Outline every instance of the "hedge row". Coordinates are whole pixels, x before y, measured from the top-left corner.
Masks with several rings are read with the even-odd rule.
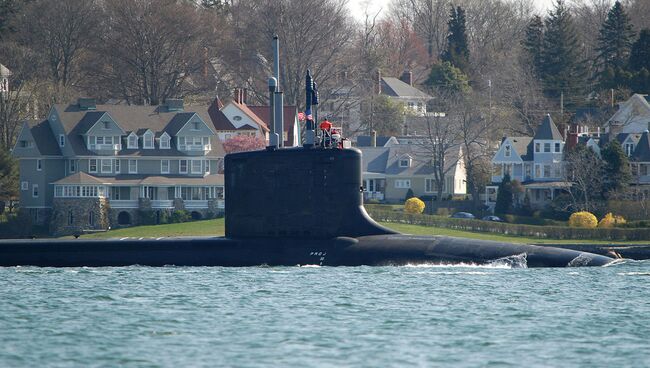
[[[401,212],[380,210],[369,208],[368,212],[372,218],[378,221],[411,224],[478,232],[494,233],[517,236],[556,239],[572,239],[625,241],[644,240],[650,240],[650,228],[639,228],[635,229],[623,228],[598,228],[590,229],[561,226],[541,226],[492,222],[472,219],[460,219],[419,214],[408,214]]]

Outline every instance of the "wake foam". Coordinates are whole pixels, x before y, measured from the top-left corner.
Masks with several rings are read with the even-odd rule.
[[[584,253],[580,253],[579,255],[572,260],[566,265],[569,267],[579,267],[586,266],[590,263],[593,258],[591,255]]]
[[[506,268],[527,268],[527,253],[521,253],[523,254],[509,256],[500,258],[495,260],[490,263],[495,266],[500,266]]]

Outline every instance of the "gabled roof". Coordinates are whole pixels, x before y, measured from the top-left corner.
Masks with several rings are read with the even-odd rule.
[[[533,156],[533,138],[529,137],[508,137],[513,146],[514,151],[521,157],[522,161],[533,161],[534,157]]]
[[[7,68],[4,65],[0,64],[0,77],[7,77],[12,75],[13,73]]]
[[[102,184],[105,182],[99,178],[93,176],[81,171],[63,178],[51,184]]]
[[[433,98],[429,95],[395,77],[382,77],[381,82],[381,93],[389,96],[396,97],[427,99]]]
[[[359,135],[361,136],[357,136],[357,147],[371,147],[372,141],[372,140],[371,136],[365,135]],[[376,146],[379,147],[385,147],[389,142],[396,141],[395,137],[389,136],[377,136],[376,141]]]
[[[647,131],[642,134],[634,151],[631,156],[634,161],[643,162],[650,162],[650,141],[649,134]]]
[[[373,173],[382,173],[388,175],[400,175],[406,177],[420,175],[431,175],[435,172],[425,148],[420,145],[410,144],[412,145],[397,145],[389,147],[361,147],[364,172]],[[455,166],[458,161],[461,157],[460,151],[460,147],[455,147],[447,152],[445,163],[445,170],[453,171],[452,166]],[[413,157],[409,167],[399,167],[399,160],[407,156]]]
[[[625,124],[635,117],[650,116],[650,102],[648,99],[648,95],[640,94],[633,94],[628,100],[620,104],[619,103],[619,108],[611,117],[607,122],[608,126],[612,124],[617,125]]]
[[[28,121],[27,123],[29,127],[37,148],[41,155],[48,156],[61,156],[61,151],[56,139],[53,134],[48,120],[43,121]]]
[[[534,137],[535,140],[563,140],[563,136],[560,133],[552,119],[548,113],[537,130]]]
[[[165,131],[167,131],[173,136],[177,134],[187,123],[195,114],[194,112],[180,112],[176,114],[165,128]]]
[[[270,130],[265,122],[258,116],[245,104],[239,103],[235,101],[231,101],[232,104],[238,108],[252,120],[259,126],[262,131],[269,132]]]
[[[285,141],[285,145],[293,146],[295,144],[293,141],[293,135],[294,127],[297,117],[297,106],[285,105],[283,109],[283,130],[288,132],[287,139]],[[253,106],[249,105],[250,110],[270,127],[270,110],[269,106]]]

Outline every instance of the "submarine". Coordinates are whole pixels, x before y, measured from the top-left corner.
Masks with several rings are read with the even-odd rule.
[[[225,208],[225,237],[182,237],[176,238],[87,240],[82,238],[65,240],[44,239],[0,241],[0,266],[89,267],[143,265],[148,266],[285,266],[308,265],[333,266],[371,266],[437,264],[462,264],[542,267],[603,266],[614,260],[606,256],[566,249],[442,236],[415,236],[398,233],[375,222],[363,208],[362,151],[337,143],[329,131],[316,132],[310,106],[318,102],[312,76],[306,72],[306,113],[305,142],[302,147],[283,148],[278,132],[282,132],[282,94],[278,89],[278,38],[274,37],[275,76],[269,79],[271,130],[268,147],[263,150],[228,154],[225,158],[225,190],[227,197]]]

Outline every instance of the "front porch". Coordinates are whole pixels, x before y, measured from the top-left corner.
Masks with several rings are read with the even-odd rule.
[[[515,193],[514,205],[521,205],[526,197],[527,195],[531,206],[536,209],[542,209],[552,202],[555,198],[570,188],[571,184],[563,181],[550,181],[548,182],[533,182],[523,183],[524,192],[519,194]],[[499,185],[495,183],[491,185],[486,186],[485,193],[485,204],[489,210],[493,212],[496,204],[498,189]]]

